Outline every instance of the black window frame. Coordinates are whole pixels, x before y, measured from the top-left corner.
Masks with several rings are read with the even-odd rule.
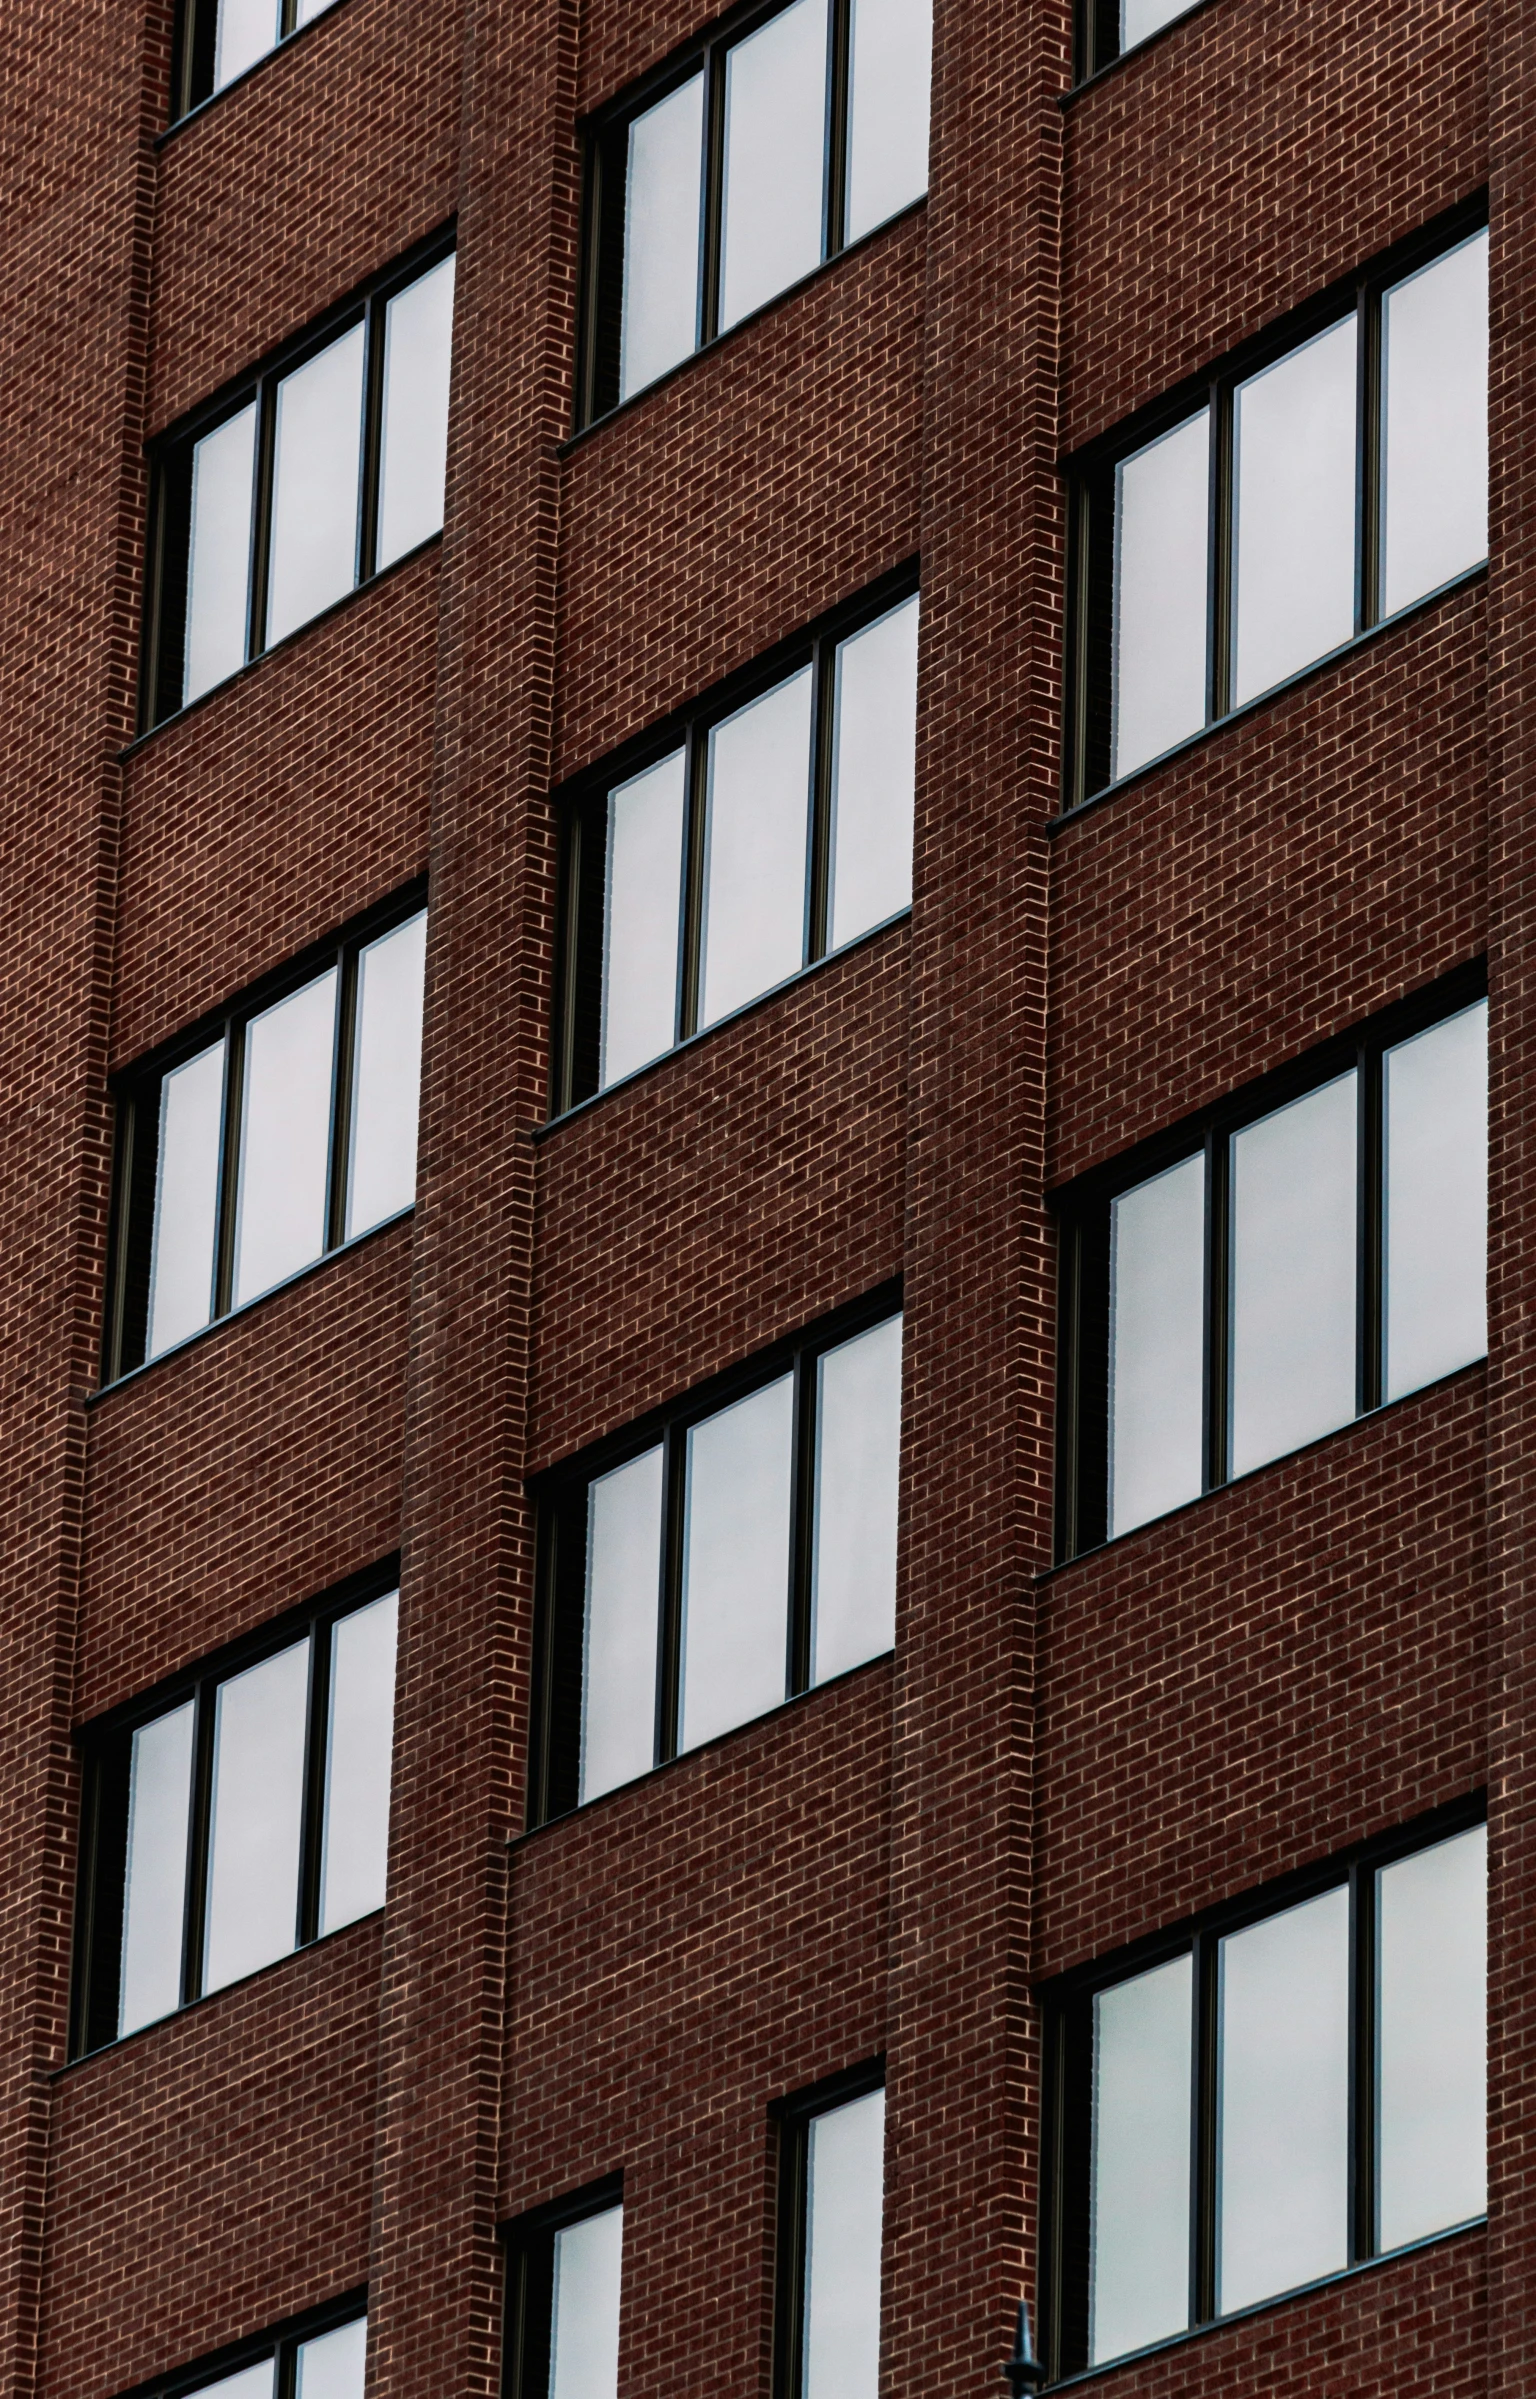
[[[338,1622],[399,1589],[401,1560],[397,1554],[341,1582],[84,1725],[72,1734],[80,1771],[80,1830],[72,1952],[69,2057],[72,2062],[136,2037],[211,1996],[201,1988],[207,1893],[216,1692],[222,1683],[304,1639],[309,1639],[297,1939],[272,1965],[351,1928],[348,1924],[323,1934],[318,1928],[330,1671],[329,1632]],[[127,1840],[127,1788],[132,1734],[190,1700],[196,1705],[180,2001],[166,2015],[122,2035],[116,2031]]]
[[[390,300],[457,251],[456,218],[424,241],[170,427],[148,446],[150,488],[139,689],[139,737],[143,737],[225,689],[260,659],[292,640],[442,537],[434,532],[382,568],[376,564],[384,399],[385,313]],[[282,381],[358,324],[365,328],[357,549],[353,585],[313,616],[269,644],[265,638],[271,546],[277,388]],[[254,402],[257,408],[250,570],[244,659],[229,674],[189,700],[182,699],[190,559],[192,461],[196,444]]]
[[[1074,15],[1074,91],[1097,78],[1124,59],[1133,58],[1186,18],[1199,13],[1209,4],[1209,0],[1187,0],[1163,22],[1131,44],[1121,45],[1119,27],[1122,0],[1076,0]]]
[[[829,26],[822,211],[822,253],[817,264],[726,328],[719,326],[725,118],[725,54],[784,10],[792,0],[745,0],[578,124],[584,159],[579,315],[572,432],[580,434],[635,401],[838,259],[926,201],[926,190],[851,241],[847,237],[847,173],[851,0],[827,0]],[[624,249],[628,125],[703,70],[704,155],[699,230],[699,302],[692,350],[621,400],[619,396],[619,325]]]
[[[274,2399],[296,2399],[297,2357],[302,2344],[368,2315],[368,2291],[355,2289],[300,2316],[291,2317],[260,2334],[236,2341],[192,2364],[136,2386],[121,2399],[192,2399],[192,2395],[271,2357],[275,2362]]]
[[[559,843],[555,977],[556,1007],[548,1105],[551,1122],[655,1068],[683,1046],[716,1031],[787,983],[909,915],[911,902],[834,950],[828,946],[834,668],[839,645],[920,592],[919,562],[911,559],[562,785],[555,794]],[[698,1022],[708,744],[712,728],[807,665],[812,667],[811,759],[805,917],[801,967],[702,1028]],[[603,1085],[597,1084],[603,957],[607,819],[612,790],[681,748],[685,754],[684,866],[673,1043],[656,1057]]]
[[[1388,289],[1488,227],[1488,197],[1485,189],[1337,282],[1270,327],[1064,460],[1068,510],[1064,740],[1061,815],[1068,815],[1158,767],[1347,653],[1351,648],[1487,569],[1481,560],[1387,616],[1381,613],[1381,303]],[[1350,637],[1264,691],[1234,703],[1232,696],[1233,414],[1237,386],[1351,315],[1358,323],[1356,424],[1354,629]],[[1110,707],[1113,637],[1115,471],[1120,462],[1209,408],[1210,416],[1205,722],[1158,754],[1110,778]]]
[[[271,46],[237,74],[216,88],[213,81],[217,39],[217,20],[220,0],[182,0],[177,12],[172,55],[170,129],[174,128],[226,91],[232,88],[315,23],[328,16],[341,0],[330,0],[302,24],[297,20],[298,0],[282,0],[278,32]]]
[[[103,1391],[157,1364],[332,1258],[413,1213],[415,1202],[350,1237],[345,1234],[347,1167],[355,1044],[358,961],[364,948],[428,908],[427,883],[423,878],[299,955],[110,1080],[114,1109],[114,1152],[101,1375]],[[326,1244],[320,1255],[268,1289],[236,1304],[231,1303],[244,1035],[250,1020],[335,967],[338,975],[327,1183]],[[146,1358],[150,1267],[158,1162],[158,1096],[163,1077],[222,1038],[225,1045],[213,1309],[205,1323],[159,1352]]]
[[[663,1447],[662,1577],[658,1601],[657,1721],[650,1774],[695,1753],[678,1747],[682,1541],[687,1433],[692,1427],[789,1372],[795,1376],[791,1493],[791,1567],[784,1699],[775,1705],[789,1706],[823,1685],[809,1681],[816,1370],[821,1356],[902,1312],[902,1284],[896,1278],[676,1398],[530,1481],[538,1516],[537,1599],[528,1794],[530,1831],[598,1803],[607,1793],[578,1801],[585,1584],[586,1492],[594,1479],[659,1445]],[[733,1727],[698,1747],[702,1749],[741,1728]],[[860,1672],[873,1658],[843,1671]]]
[[[503,2399],[548,2399],[553,2327],[553,2266],[555,2235],[560,2231],[624,2204],[623,2174],[620,2170],[504,2224],[501,2234],[505,2255]]]
[[[1464,2230],[1482,2216],[1444,2227],[1400,2247],[1380,2251],[1375,2243],[1375,1932],[1372,1908],[1361,1903],[1381,1869],[1487,1822],[1487,1793],[1481,1789],[1035,1985],[1042,2026],[1041,2211],[1038,2276],[1043,2358],[1048,2386],[1104,2374],[1139,2356],[1183,2342]],[[1350,1890],[1349,2255],[1346,2265],[1314,2281],[1221,2314],[1216,2314],[1218,1955],[1222,1938],[1334,1889]],[[1139,2350],[1089,2366],[1086,2361],[1090,2189],[1087,2132],[1091,2119],[1093,1995],[1185,1954],[1193,1954],[1190,2324]]]
[[[1203,1499],[1232,1483],[1227,1403],[1229,1371],[1229,1190],[1232,1135],[1350,1070],[1357,1069],[1356,1413],[1339,1432],[1385,1405],[1382,1394],[1384,1256],[1382,1061],[1387,1050],[1488,997],[1486,959],[1479,958],[1189,1117],[1047,1196],[1058,1223],[1058,1316],[1056,1562],[1064,1564],[1115,1539],[1130,1539],[1160,1517],[1111,1536],[1107,1524],[1109,1208],[1113,1198],[1184,1160],[1203,1154],[1206,1160]],[[1268,1472],[1294,1450],[1244,1473]]]
[[[776,2196],[771,2399],[803,2399],[805,2302],[808,2264],[809,2136],[812,2121],[886,2086],[886,2059],[882,2053],[772,2103],[769,2114],[776,2134]]]

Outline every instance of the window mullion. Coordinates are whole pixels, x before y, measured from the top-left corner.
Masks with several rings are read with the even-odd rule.
[[[1209,657],[1208,722],[1219,721],[1231,708],[1233,554],[1235,535],[1233,480],[1233,433],[1234,391],[1230,381],[1213,385],[1209,403],[1211,416],[1208,587]]]
[[[1208,1931],[1195,1936],[1193,1969],[1194,2019],[1191,2125],[1191,2198],[1192,2244],[1189,2321],[1195,2326],[1214,2320],[1217,2312],[1217,2227],[1219,2196],[1219,1936]]]
[[[829,936],[830,856],[833,713],[837,648],[834,640],[826,637],[817,643],[813,655],[813,675],[806,909],[806,922],[802,949],[803,963],[810,964],[826,954]]]
[[[1359,1124],[1358,1202],[1357,1407],[1362,1414],[1381,1405],[1384,1289],[1383,1120],[1382,1108],[1383,1054],[1380,1044],[1373,1044],[1361,1053],[1357,1067]]]
[[[358,982],[361,944],[353,943],[341,954],[338,964],[331,1107],[331,1152],[329,1164],[326,1225],[326,1250],[338,1248],[345,1238]]]
[[[850,102],[851,0],[829,0],[827,103],[824,197],[824,258],[836,255],[846,245],[848,131]]]
[[[1359,410],[1357,437],[1357,492],[1356,633],[1366,631],[1380,619],[1381,430],[1381,291],[1362,285],[1357,304],[1357,335]]]
[[[228,1022],[225,1031],[226,1050],[223,1116],[220,1129],[219,1186],[216,1213],[215,1265],[212,1320],[229,1313],[232,1298],[241,1119],[243,1099],[245,1022],[241,1019]]]
[[[266,646],[267,603],[270,569],[278,378],[270,375],[263,379],[258,394],[257,453],[253,506],[247,660],[260,656]]]
[[[1231,1147],[1229,1135],[1220,1127],[1209,1130],[1206,1139],[1205,1405],[1204,1489],[1210,1490],[1222,1485],[1228,1477],[1228,1402],[1230,1339],[1230,1199]]]
[[[315,1938],[318,1928],[330,1683],[332,1620],[313,1622],[309,1629],[310,1654],[306,1701],[307,1717],[296,1942],[299,1947]]]
[[[1350,2265],[1360,2262],[1375,2254],[1375,1944],[1375,1871],[1372,1865],[1358,1862],[1350,1869],[1350,1885],[1349,2198]]]
[[[664,1436],[663,1481],[663,1517],[658,1625],[657,1725],[655,1749],[656,1763],[664,1763],[677,1755],[681,1664],[682,1587],[687,1436],[684,1428],[669,1424]]]
[[[686,738],[685,848],[680,949],[678,1040],[686,1040],[698,1029],[699,977],[703,945],[704,861],[708,774],[708,727],[697,720],[690,725]]]
[[[787,1623],[786,1696],[793,1697],[809,1688],[811,1667],[811,1621],[814,1562],[815,1455],[818,1357],[801,1352],[795,1359],[795,1421],[790,1494],[790,1585]]]
[[[386,313],[387,301],[377,295],[369,301],[365,314],[364,413],[361,446],[356,581],[362,585],[377,571],[378,517],[381,466]]]
[[[704,54],[704,159],[701,183],[700,282],[698,344],[702,346],[714,339],[719,329],[719,287],[722,240],[724,161],[725,46],[716,42]]]
[[[217,1684],[211,1678],[198,1683],[195,1694],[193,1768],[184,1921],[182,2004],[188,2004],[200,1995],[208,1886],[208,1853],[211,1829],[213,1761]]]

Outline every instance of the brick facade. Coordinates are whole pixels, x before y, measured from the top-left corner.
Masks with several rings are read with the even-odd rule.
[[[0,1359],[0,2399],[105,2399],[367,2283],[371,2399],[491,2399],[501,2389],[501,2224],[621,2168],[626,2197],[623,2399],[769,2393],[773,2100],[879,2053],[888,2061],[884,2392],[993,2399],[1036,2255],[1040,1978],[1487,1784],[1494,1883],[1491,2223],[1096,2378],[1135,2399],[1526,2398],[1536,2369],[1530,1934],[1536,1915],[1536,1676],[1527,1603],[1536,1429],[1523,1201],[1535,1176],[1536,916],[1531,837],[1536,625],[1536,33],[1520,0],[1211,0],[1071,98],[1070,0],[936,0],[930,196],[606,422],[571,440],[582,115],[711,21],[692,0],[345,0],[168,136],[170,0],[10,0],[0,349],[0,677],[13,770],[3,833]],[[1054,1188],[1485,951],[1494,1008],[1490,1358],[1087,1558],[1053,1569]],[[1492,196],[1492,567],[1059,826],[1065,530],[1060,458],[1486,184]],[[536,1543],[525,1478],[899,1274],[907,1333],[896,1653],[553,1825],[524,1829]],[[915,556],[923,587],[914,911],[547,1132],[558,784]],[[404,1561],[389,1908],[73,2066],[66,2045],[82,1723],[397,1549]],[[98,1397],[112,1133],[108,1075],[425,873],[432,897],[417,1211]],[[452,219],[459,251],[446,533],[148,737],[135,720],[149,439]]]

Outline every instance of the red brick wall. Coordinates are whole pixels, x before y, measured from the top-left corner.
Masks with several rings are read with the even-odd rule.
[[[1493,2224],[1107,2377],[1117,2393],[1525,2399],[1533,2338],[1527,2012],[1532,1883],[1526,1551],[1530,661],[1531,29],[1513,1],[1389,0],[1375,10],[1214,0],[1071,102],[1064,0],[938,0],[931,199],[573,446],[577,118],[711,21],[696,0],[540,0],[460,10],[347,0],[163,145],[169,9],[15,0],[1,144],[8,189],[0,668],[12,757],[0,876],[7,929],[0,1148],[7,1198],[0,1298],[0,2388],[27,2399],[102,2399],[368,2279],[372,2399],[492,2399],[500,2380],[499,2222],[622,2166],[627,2184],[623,2399],[768,2392],[772,2098],[884,2049],[890,2085],[885,2389],[946,2399],[998,2391],[1015,2298],[1033,2277],[1038,2118],[1032,1980],[1491,1779],[1498,2001]],[[1476,1368],[1060,1571],[1049,1573],[1054,1331],[1047,1189],[1488,948],[1498,1093],[1493,1353]],[[1494,569],[1057,832],[1064,521],[1058,457],[1492,177],[1496,304]],[[899,1271],[906,1283],[907,1390],[898,1653],[521,1842],[534,1590],[525,1476]],[[547,1086],[557,783],[919,550],[924,568],[914,915],[537,1140]],[[405,1556],[390,1909],[78,2067],[63,2054],[76,1796],[70,1728],[400,1545]],[[95,1404],[109,1133],[105,1076],[430,866],[433,896],[419,1209]],[[452,453],[445,539],[132,750],[146,438],[454,214],[461,244]]]

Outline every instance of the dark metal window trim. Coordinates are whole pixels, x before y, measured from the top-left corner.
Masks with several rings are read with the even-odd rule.
[[[281,30],[275,42],[235,76],[193,99],[191,89],[204,76],[211,77],[219,0],[183,0],[178,10],[173,46],[170,121],[156,138],[157,149],[230,92],[242,86],[274,57],[286,52],[315,26],[327,21],[342,0],[329,0],[302,24],[295,22],[297,0],[284,0]]]
[[[1361,1896],[1380,1869],[1487,1821],[1487,1794],[1480,1789],[1038,1984],[1034,1994],[1043,2021],[1042,2204],[1038,2287],[1047,2378],[1051,2386],[1093,2378],[1150,2351],[1178,2345],[1466,2229],[1449,2225],[1402,2249],[1376,2251],[1374,2171],[1374,1943]],[[1339,1886],[1351,1894],[1350,2122],[1349,2259],[1337,2272],[1222,2315],[1215,2314],[1216,2150],[1215,2146],[1216,1956],[1221,1938]],[[1070,2307],[1086,2306],[1086,2281],[1072,2300],[1067,2286],[1085,2273],[1083,2214],[1088,2199],[1083,2141],[1072,2139],[1073,2118],[1081,2125],[1084,2101],[1082,2031],[1094,1994],[1189,1952],[1195,1958],[1192,2122],[1191,2249],[1192,2318],[1190,2325],[1139,2352],[1063,2371],[1062,2354],[1069,2339],[1087,2337],[1085,2324],[1070,2334],[1065,2320]]]
[[[827,941],[833,671],[838,645],[920,591],[918,561],[907,560],[872,584],[560,786],[554,795],[559,831],[555,1034],[550,1051],[549,1125],[658,1066],[694,1041],[706,1037],[812,969],[883,928],[870,926],[834,951]],[[705,1027],[697,1025],[699,955],[703,900],[703,818],[708,740],[712,727],[808,665],[812,668],[811,777],[806,928],[800,969]],[[602,849],[610,792],[618,785],[681,748],[685,754],[684,885],[674,1040],[666,1051],[606,1085],[578,1089],[596,1072],[596,1060],[578,1059],[578,1049],[591,1047],[602,976],[601,881],[594,889],[582,870],[584,854]]]
[[[1343,656],[1356,645],[1441,595],[1424,593],[1387,618],[1379,607],[1380,407],[1380,310],[1387,289],[1487,227],[1489,203],[1484,189],[1358,269],[1065,459],[1069,534],[1065,656],[1066,726],[1059,821],[1094,803]],[[1236,386],[1352,315],[1359,323],[1355,517],[1355,610],[1352,636],[1269,689],[1233,705],[1231,692],[1229,563],[1233,465],[1232,418]],[[1110,780],[1107,682],[1112,638],[1112,553],[1115,468],[1122,460],[1209,407],[1211,414],[1212,495],[1209,519],[1212,562],[1208,608],[1206,721],[1170,749]],[[1448,591],[1486,568],[1482,560],[1440,589]]]
[[[297,1936],[292,1948],[258,1973],[351,1927],[320,1933],[318,1917],[330,1652],[321,1636],[342,1619],[399,1588],[401,1562],[397,1553],[264,1624],[74,1731],[81,1772],[81,1819],[73,1946],[69,2057],[71,2065],[151,2031],[169,2019],[162,2016],[124,2035],[99,2030],[109,2006],[115,2019],[120,1959],[109,1954],[121,1936],[122,1890],[113,1885],[123,1866],[116,1853],[117,1827],[107,1823],[112,1781],[125,1775],[131,1733],[191,1700],[195,1703],[192,1794],[181,1996],[175,2015],[234,1986],[207,1993],[201,1989],[201,1953],[205,1914],[215,1694],[220,1683],[307,1637],[311,1642],[306,1709],[304,1792]],[[122,1834],[126,1834],[126,1795],[122,1796]]]
[[[1137,58],[1190,18],[1203,13],[1213,0],[1191,0],[1148,34],[1123,49],[1119,43],[1120,0],[1074,0],[1074,83],[1061,97],[1062,106],[1069,105],[1082,92],[1099,83],[1130,60]]]
[[[1056,1561],[1059,1566],[1147,1528],[1141,1524],[1112,1537],[1103,1526],[1106,1505],[1108,1209],[1112,1198],[1184,1159],[1205,1153],[1207,1182],[1205,1465],[1202,1498],[1238,1479],[1227,1472],[1225,1203],[1230,1139],[1237,1131],[1353,1068],[1358,1071],[1359,1171],[1357,1190],[1357,1405],[1352,1424],[1382,1407],[1383,1224],[1380,1193],[1382,1059],[1389,1048],[1487,997],[1486,959],[1464,964],[1341,1035],[1324,1042],[1046,1196],[1059,1228],[1058,1373]],[[1267,1472],[1279,1459],[1250,1471]]]
[[[345,1236],[346,1158],[358,958],[369,943],[420,913],[428,905],[427,885],[422,878],[244,990],[227,1004],[110,1079],[115,1111],[113,1174],[101,1385],[94,1398],[173,1356],[220,1326],[412,1211],[409,1207],[355,1235]],[[252,1018],[334,967],[338,971],[336,1035],[332,1086],[326,1241],[321,1256],[238,1306],[232,1303],[230,1281],[237,1186],[238,1090],[244,1029]],[[147,1330],[148,1245],[152,1237],[155,1155],[146,1168],[139,1136],[140,1122],[154,1105],[163,1076],[222,1037],[226,1043],[224,1078],[225,1129],[217,1206],[214,1310],[205,1323],[151,1358],[124,1355],[139,1346]]]
[[[807,2267],[809,2129],[814,2119],[886,2086],[886,2063],[883,2053],[771,2104],[769,2113],[776,2135],[776,2213],[772,2383],[773,2399],[802,2399],[805,2291]]]
[[[724,161],[724,60],[727,52],[789,6],[792,0],[744,0],[577,124],[583,148],[583,223],[573,435],[588,432],[730,336],[926,198],[923,192],[851,241],[847,237],[847,139],[851,0],[829,0],[821,255],[818,265],[723,330],[718,321]],[[629,123],[702,70],[704,77],[703,106],[704,144],[699,243],[699,305],[695,343],[686,356],[622,399],[618,397],[619,292],[622,280],[624,224],[624,154]]]
[[[548,2399],[552,2321],[554,2237],[558,2231],[623,2205],[623,2173],[617,2172],[517,2218],[500,2228],[505,2257],[503,2399]]]
[[[295,2399],[297,2351],[303,2343],[367,2315],[367,2289],[355,2289],[300,2316],[291,2317],[259,2335],[236,2341],[184,2368],[135,2386],[118,2399],[189,2399],[191,2395],[271,2356],[277,2362],[274,2399]]]
[[[138,739],[171,723],[235,680],[238,675],[404,562],[407,552],[380,571],[376,564],[379,464],[383,424],[383,336],[386,307],[398,294],[456,251],[456,219],[452,220],[179,420],[149,444],[150,496],[144,584]],[[364,420],[360,451],[358,552],[352,588],[273,644],[265,640],[277,388],[284,378],[357,324],[365,327]],[[180,699],[190,533],[190,484],[194,444],[254,402],[258,408],[250,583],[244,661],[228,675],[189,702]]]
[[[658,1606],[658,1720],[652,1763],[635,1781],[698,1752],[679,1750],[677,1719],[682,1517],[686,1434],[696,1424],[787,1373],[794,1374],[794,1467],[791,1492],[791,1574],[785,1696],[768,1715],[822,1687],[809,1681],[809,1598],[815,1369],[821,1355],[902,1311],[902,1288],[898,1278],[876,1288],[528,1481],[538,1514],[538,1578],[528,1795],[528,1830],[538,1829],[610,1794],[578,1804],[571,1742],[580,1707],[579,1650],[582,1613],[572,1593],[585,1561],[585,1493],[592,1480],[661,1443],[664,1451],[663,1566]],[[705,1751],[742,1728],[733,1727],[698,1746]]]

